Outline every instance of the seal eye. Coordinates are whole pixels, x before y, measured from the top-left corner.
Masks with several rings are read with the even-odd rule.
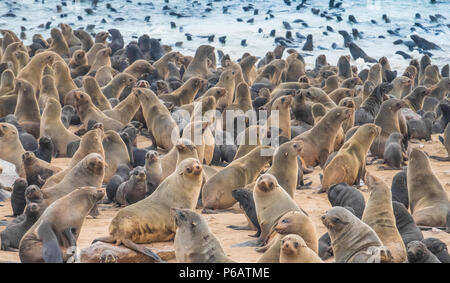
[[[295,242],[294,245],[295,248],[299,248],[297,247],[299,246],[297,242]]]
[[[192,172],[192,168],[191,167],[187,167],[186,169],[187,173],[191,173]]]
[[[289,223],[288,219],[283,219],[281,222],[287,224],[285,223]]]

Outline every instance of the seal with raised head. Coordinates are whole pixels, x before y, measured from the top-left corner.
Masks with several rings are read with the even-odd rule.
[[[321,192],[326,192],[332,184],[345,183],[351,185],[359,185],[361,179],[365,176],[366,158],[369,149],[373,141],[381,132],[381,128],[373,124],[366,124],[359,127],[354,135],[346,142],[344,144],[337,154],[325,168],[323,178]]]
[[[174,219],[176,227],[176,232],[174,240],[176,260],[180,263],[230,263],[234,262],[224,252],[219,240],[216,237],[209,229],[206,219],[201,215],[192,210],[188,209],[171,208],[171,214]]]
[[[447,215],[450,208],[450,202],[446,191],[433,171],[429,160],[426,154],[418,148],[413,148],[409,156],[409,165],[407,171],[407,176],[408,192],[410,208],[414,220],[418,226],[445,227],[447,223]]]
[[[235,204],[236,200],[232,196],[232,190],[243,187],[253,182],[263,168],[272,158],[272,156],[268,154],[262,155],[262,151],[266,151],[272,148],[268,146],[259,146],[240,158],[235,160],[222,170],[210,178],[205,184],[202,190],[202,202],[204,206],[204,211],[228,208]]]
[[[408,244],[407,248],[407,252],[408,262],[411,263],[441,263],[437,257],[430,251],[428,249],[426,245],[420,241],[413,241]]]
[[[321,216],[321,219],[323,223],[328,230],[331,240],[336,263],[357,263],[380,262],[389,262],[392,257],[389,250],[385,248],[376,233],[371,227],[360,220],[348,210],[342,207],[333,207],[327,211],[325,215]]]
[[[120,210],[112,220],[109,229],[109,236],[99,238],[93,241],[99,241],[111,243],[115,242],[118,245],[122,244],[131,249],[149,256],[155,258],[155,254],[148,249],[137,244],[142,243],[149,243],[159,241],[168,241],[174,238],[176,230],[175,221],[170,214],[170,209],[175,207],[180,208],[195,209],[202,182],[202,167],[198,160],[189,158],[182,161],[177,167],[176,171],[163,181],[153,194],[143,200],[128,206]]]
[[[375,231],[382,242],[390,251],[393,258],[393,262],[402,262],[406,260],[406,248],[402,238],[397,228],[391,199],[392,199],[391,192],[388,186],[379,178],[368,173],[366,176],[365,181],[368,187],[370,194],[361,220],[371,227]]]
[[[126,206],[138,202],[146,197],[147,189],[146,175],[144,167],[139,166],[130,171],[130,176],[129,180],[121,184],[118,188],[115,197],[116,202],[120,205]]]
[[[76,258],[76,243],[86,216],[99,199],[100,200],[104,196],[103,192],[94,187],[82,187],[76,189],[69,194],[61,198],[48,207],[43,213],[36,223],[29,229],[20,242],[19,247],[19,255],[21,262],[36,263],[50,263],[67,262],[72,257]]]
[[[309,248],[302,237],[298,235],[294,234],[285,235],[281,240],[280,256],[279,263],[322,263],[322,261],[316,252],[315,252]]]

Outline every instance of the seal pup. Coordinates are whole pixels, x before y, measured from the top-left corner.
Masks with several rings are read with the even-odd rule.
[[[419,241],[413,241],[408,244],[407,248],[408,262],[411,263],[441,263],[437,257],[430,251],[429,251],[427,247],[423,242]]]
[[[414,220],[408,211],[402,203],[396,201],[392,201],[392,204],[397,228],[403,240],[405,247],[407,246],[409,242],[417,240],[420,241],[424,238],[422,233],[415,223]]]
[[[304,240],[298,235],[294,234],[285,235],[281,240],[280,258],[279,261],[281,263],[321,263],[323,262],[317,254],[307,246]]]

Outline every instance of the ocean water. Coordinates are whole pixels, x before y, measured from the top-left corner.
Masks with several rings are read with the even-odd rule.
[[[238,59],[245,51],[257,56],[262,56],[275,47],[274,37],[269,36],[271,30],[276,29],[276,36],[284,36],[287,30],[283,25],[283,21],[290,23],[294,39],[293,46],[305,55],[308,69],[313,67],[315,56],[325,53],[330,63],[335,64],[340,56],[349,54],[348,49],[343,46],[343,39],[337,30],[345,30],[351,34],[352,28],[357,28],[363,37],[355,41],[368,55],[377,59],[383,56],[388,57],[393,68],[402,71],[410,62],[394,52],[401,50],[415,58],[423,56],[417,50],[411,51],[404,45],[393,45],[394,40],[411,40],[409,36],[415,33],[440,46],[442,51],[431,50],[433,63],[440,67],[449,63],[450,37],[450,0],[441,0],[432,5],[429,0],[368,0],[356,1],[336,0],[335,3],[343,2],[339,9],[328,9],[329,0],[306,1],[305,5],[297,10],[296,8],[302,1],[290,1],[290,6],[280,0],[271,1],[243,0],[215,1],[184,1],[178,0],[160,1],[128,0],[98,1],[97,7],[92,7],[92,1],[46,1],[24,0],[18,1],[0,0],[0,29],[13,29],[18,34],[22,26],[26,28],[27,44],[35,32],[49,37],[50,29],[37,27],[51,21],[50,27],[55,27],[62,22],[70,24],[73,29],[84,28],[91,24],[95,25],[94,32],[115,28],[120,30],[126,41],[133,40],[143,34],[162,39],[162,43],[174,46],[176,42],[182,41],[182,47],[172,47],[186,54],[193,55],[197,46],[204,44],[210,44],[230,55],[232,59]],[[296,37],[297,32],[304,36],[313,35],[314,52],[300,51],[305,41]],[[329,20],[311,12],[311,8],[316,8],[334,18]],[[416,31],[410,31],[416,22],[422,24],[426,30],[416,27]],[[354,15],[358,22],[354,24],[347,21],[350,14]],[[354,63],[361,69],[367,65],[360,59]],[[432,22],[429,15],[441,14],[437,22]],[[62,13],[57,13],[56,6],[63,2]],[[387,30],[398,30],[398,36],[390,35]],[[386,24],[382,18],[383,13],[392,21]],[[333,27],[334,31],[324,35],[327,26]],[[222,36],[226,36],[226,43],[222,44],[217,39]],[[215,35],[214,41],[209,43],[206,36]],[[192,41],[186,40],[186,32],[192,35]],[[92,8],[93,15],[87,15],[87,8]],[[240,46],[243,39],[246,39],[247,47]],[[307,28],[300,22],[294,23],[299,19],[308,24]],[[4,16],[11,11],[16,17]],[[338,22],[335,15],[340,15],[343,20]],[[331,49],[334,42],[340,49]],[[416,13],[420,13],[421,19],[415,19]],[[169,22],[174,22],[177,26],[173,29]],[[114,10],[106,8],[108,2]],[[145,21],[146,16],[150,16],[150,21]],[[373,18],[378,24],[370,23]],[[246,13],[243,7],[250,7]],[[61,19],[61,14],[68,15]],[[78,16],[84,18],[79,21]],[[380,34],[386,38],[379,38]],[[103,18],[107,23],[102,23]],[[247,21],[253,19],[251,23]]]

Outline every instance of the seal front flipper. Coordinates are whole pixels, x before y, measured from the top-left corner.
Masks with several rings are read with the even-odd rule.
[[[70,256],[67,260],[66,262],[70,263],[78,261],[77,248],[75,235],[73,234],[76,234],[76,228],[70,227],[71,228],[66,228],[62,233],[66,238],[69,242],[69,248],[67,248],[66,253],[66,254]]]
[[[115,243],[116,241],[116,239],[112,236],[108,235],[110,236],[101,237],[94,239],[91,244],[95,244],[94,243],[99,241],[101,242],[110,243]]]
[[[156,261],[154,262],[165,262],[155,253],[149,249],[145,247],[139,245],[135,243],[128,239],[124,239],[122,242],[123,245],[137,252],[139,252],[150,257]]]
[[[37,232],[39,236],[42,241],[43,247],[43,258],[46,263],[62,263],[63,259],[59,244],[55,234],[52,228],[50,223],[42,223],[39,227]]]

